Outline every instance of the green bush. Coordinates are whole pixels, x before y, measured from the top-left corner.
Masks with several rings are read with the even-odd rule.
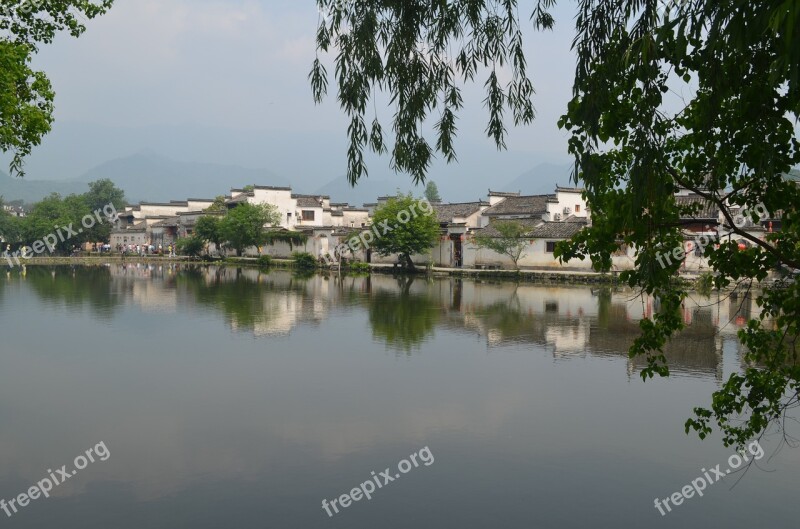
[[[315,257],[311,254],[306,252],[296,252],[293,254],[294,266],[297,268],[302,269],[309,270],[317,268],[317,261]]]
[[[272,260],[271,256],[267,255],[261,255],[258,259],[258,263],[259,267],[265,268],[269,268],[272,264]]]
[[[366,273],[370,272],[371,268],[368,263],[360,262],[354,262],[349,265],[349,270],[353,272]]]
[[[193,257],[198,257],[203,250],[205,245],[203,240],[195,236],[179,239],[174,243],[178,254]]]

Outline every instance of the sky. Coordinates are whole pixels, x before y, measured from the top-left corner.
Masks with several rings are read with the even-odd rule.
[[[43,47],[33,66],[48,73],[56,91],[56,127],[28,162],[28,175],[34,179],[73,178],[104,161],[148,150],[183,161],[223,163],[270,170],[309,186],[346,173],[346,120],[333,91],[322,105],[314,105],[307,77],[315,54],[314,35],[319,15],[314,0],[118,0],[109,13],[88,23],[88,31],[77,40],[63,34],[51,45]],[[466,89],[466,107],[459,122],[458,150],[461,154],[461,167],[434,166],[431,177],[456,180],[510,180],[542,162],[568,163],[567,134],[555,126],[570,97],[575,60],[569,49],[573,33],[572,2],[564,2],[556,12],[556,30],[543,33],[529,29],[525,46],[535,90],[536,121],[530,126],[515,129],[509,122],[508,153],[498,153],[484,132],[487,115],[482,103],[482,80]],[[389,177],[388,158],[370,159],[371,174]],[[523,1],[521,11],[532,7]],[[382,106],[381,115],[391,115]],[[484,175],[488,166],[494,174]]]

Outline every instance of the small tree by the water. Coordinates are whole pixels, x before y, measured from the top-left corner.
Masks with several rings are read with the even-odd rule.
[[[491,227],[495,229],[498,235],[494,236],[490,234],[479,234],[474,237],[472,242],[476,247],[488,249],[502,255],[508,256],[512,261],[516,270],[519,270],[518,261],[527,254],[523,253],[528,244],[528,239],[524,238],[530,229],[518,222],[514,221],[500,221],[491,224]]]
[[[175,244],[178,254],[193,257],[199,257],[203,251],[206,243],[198,236],[194,235],[189,237],[178,239]]]
[[[280,224],[281,216],[276,206],[269,204],[260,204],[256,205],[245,203],[232,209],[220,222],[219,231],[223,240],[240,255],[248,248],[253,246],[262,247],[268,238],[265,226]]]
[[[221,218],[213,215],[205,215],[197,220],[195,228],[195,235],[207,243],[213,243],[216,247],[218,252],[222,253],[222,248],[224,241],[221,231]]]
[[[378,233],[372,245],[377,252],[383,256],[398,254],[400,263],[409,271],[416,270],[411,255],[428,252],[433,246],[440,234],[440,227],[437,219],[428,201],[424,199],[418,200],[409,194],[390,198],[387,202],[376,208],[373,218],[374,233]]]

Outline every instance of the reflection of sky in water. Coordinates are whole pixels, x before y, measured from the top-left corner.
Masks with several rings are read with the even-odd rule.
[[[662,519],[653,507],[654,496],[666,497],[699,474],[700,468],[726,461],[729,452],[711,441],[701,442],[683,433],[683,423],[695,405],[705,404],[723,374],[739,368],[734,324],[713,335],[729,318],[730,303],[707,309],[686,309],[693,326],[671,352],[679,376],[642,384],[624,349],[640,317],[654,308],[628,293],[607,294],[586,289],[504,285],[445,280],[400,282],[390,277],[294,279],[289,273],[234,269],[190,271],[164,267],[51,271],[30,267],[25,275],[0,278],[0,330],[3,367],[0,373],[0,497],[9,498],[102,439],[111,450],[109,461],[91,465],[45,500],[37,500],[8,522],[9,527],[266,527],[706,527],[720,524],[740,528],[768,520],[780,528],[793,520],[794,477],[800,465],[798,453],[786,449],[767,466],[776,473],[751,472],[734,490],[722,483]],[[414,470],[367,502],[361,501],[329,520],[320,507],[322,498],[334,498],[427,444],[437,460],[432,466]]]

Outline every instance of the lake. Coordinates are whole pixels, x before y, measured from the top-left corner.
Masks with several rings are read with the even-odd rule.
[[[780,433],[761,440],[762,456],[745,474],[734,472],[661,515],[653,500],[667,498],[718,464],[725,469],[733,452],[716,437],[703,441],[683,431],[694,406],[706,406],[727,375],[741,368],[742,351],[736,337],[754,307],[752,298],[694,297],[685,305],[684,320],[691,325],[670,344],[671,377],[643,382],[638,373],[643,362],[626,357],[640,321],[659,306],[629,290],[505,283],[441,278],[294,276],[288,271],[157,265],[112,265],[101,267],[29,267],[0,274],[0,495],[7,503],[43,480],[64,481],[34,500],[35,492],[0,516],[4,527],[31,528],[490,528],[795,527],[800,450],[780,447]]]

